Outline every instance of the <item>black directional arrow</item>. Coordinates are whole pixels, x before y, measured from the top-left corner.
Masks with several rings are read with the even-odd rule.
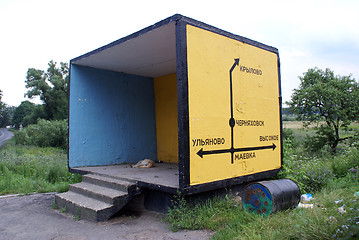
[[[233,86],[232,73],[237,65],[238,67],[239,65],[239,58],[235,58],[237,59],[234,59],[234,62],[229,72],[230,76],[230,107],[231,115],[229,123],[233,131],[234,124],[233,111]],[[233,135],[232,138],[233,140]]]
[[[234,132],[235,120],[233,116],[233,86],[232,81],[233,83],[232,77],[232,73],[237,65],[238,67],[239,65],[239,58],[235,58],[237,59],[234,59],[234,62],[229,72],[230,78],[230,109],[231,115],[229,120],[229,124],[231,128],[231,149],[235,148],[234,147]],[[231,162],[233,165],[233,153],[231,150]]]
[[[204,151],[202,147],[197,153],[197,155],[203,158],[203,155],[217,154],[226,153],[231,153],[233,156],[233,153],[238,152],[252,151],[259,150],[270,149],[274,150],[276,147],[277,146],[273,143],[272,145],[262,146],[253,147],[235,148],[228,149],[212,150]]]
[[[197,152],[197,156],[198,154],[202,159],[203,157],[203,155],[215,154],[226,153],[231,152],[230,149],[214,150],[203,151],[203,148],[202,148]]]

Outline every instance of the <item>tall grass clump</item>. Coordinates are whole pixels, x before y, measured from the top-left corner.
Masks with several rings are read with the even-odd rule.
[[[20,131],[16,132],[15,136],[15,140],[17,144],[26,145],[31,145],[41,147],[58,147],[63,149],[67,149],[68,135],[68,125],[67,120],[53,120],[49,121],[49,120],[40,119],[37,124],[33,124],[26,127]]]
[[[164,220],[170,224],[171,230],[176,231],[180,229],[205,229],[216,230],[232,222],[236,222],[238,225],[252,221],[257,218],[261,218],[260,216],[251,214],[243,211],[240,207],[240,203],[235,200],[231,197],[227,196],[223,198],[216,197],[196,204],[189,204],[184,198],[180,197],[173,202],[174,207],[170,209]]]
[[[55,191],[60,192],[67,191],[69,184],[81,181],[81,175],[69,173],[67,166],[67,156],[64,150],[57,148],[48,147],[46,148],[41,148],[33,146],[27,146],[15,145],[12,140],[0,149],[0,194],[19,193],[27,194],[33,192],[48,192]]]

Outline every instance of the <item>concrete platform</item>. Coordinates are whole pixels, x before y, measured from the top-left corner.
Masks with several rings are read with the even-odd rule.
[[[85,167],[73,168],[71,169],[81,173],[88,173],[106,176],[118,179],[121,179],[129,181],[136,182],[138,186],[168,192],[176,193],[179,187],[179,182],[178,164],[168,163],[155,163],[155,167],[151,168],[131,168],[130,164],[126,164],[105,166],[99,166]]]
[[[178,195],[180,191],[179,184],[179,175],[178,164],[168,163],[156,163],[155,168],[131,168],[129,164],[114,165],[71,168],[71,171],[83,174],[87,174],[83,177],[85,182],[88,175],[102,177],[109,179],[104,182],[108,182],[121,180],[131,182],[136,185],[139,192],[134,199],[130,200],[126,206],[128,209],[145,209],[151,211],[163,213],[167,213],[168,209],[177,203]],[[244,184],[239,184],[231,186],[218,188],[202,192],[198,192],[191,194],[184,194],[183,198],[190,202],[204,201],[210,197],[219,196],[224,196],[228,194],[239,196]]]

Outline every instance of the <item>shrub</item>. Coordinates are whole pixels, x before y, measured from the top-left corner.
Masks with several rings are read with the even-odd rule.
[[[326,185],[327,185],[331,178],[341,178],[346,176],[349,174],[353,177],[359,176],[358,170],[359,166],[359,151],[355,144],[357,141],[353,139],[346,145],[342,145],[336,155],[334,155],[329,151],[321,150],[316,152],[312,152],[299,147],[295,147],[295,143],[288,138],[283,140],[283,164],[282,169],[275,179],[282,178],[289,178],[295,180],[298,184],[303,192],[315,192],[321,190]]]
[[[324,162],[319,159],[315,157],[309,160],[300,160],[301,156],[296,156],[286,160],[283,167],[285,170],[285,174],[282,175],[281,178],[288,178],[292,179],[297,182],[302,192],[315,192],[320,190],[328,183],[330,179],[334,177],[334,175],[331,167],[330,162]]]
[[[359,135],[358,131],[356,131],[356,135],[354,137],[350,138],[347,140],[347,144],[352,147],[354,147],[358,149],[359,147]]]
[[[17,144],[28,145],[33,145],[41,147],[59,147],[65,149],[67,148],[67,138],[68,134],[67,129],[68,127],[67,120],[55,120],[51,121],[42,119],[40,119],[37,124],[33,124],[26,127],[21,131],[20,131],[15,134],[15,140]]]
[[[308,151],[313,153],[318,152],[322,149],[323,149],[327,142],[326,138],[321,135],[319,135],[311,136],[307,135],[304,140],[303,142],[304,148]]]
[[[305,185],[304,191],[305,190],[308,192],[313,192],[321,190],[329,181],[333,177],[333,173],[330,167],[325,164],[318,162],[313,162],[315,163],[308,164],[305,169],[305,174],[302,174],[304,175],[300,177],[300,181]]]
[[[283,162],[282,169],[279,173],[274,179],[289,178],[297,182],[302,192],[313,192],[318,191],[323,188],[334,175],[331,163],[334,156],[322,154],[319,157],[312,154],[310,155],[301,153],[298,149],[294,147],[292,141],[286,138],[283,142]]]
[[[333,170],[334,175],[338,178],[341,177],[345,177],[350,171],[350,169],[354,169],[358,167],[359,165],[359,152],[357,148],[349,147],[348,147],[343,155],[342,155],[335,157],[331,163],[331,166]]]
[[[294,131],[292,129],[288,128],[283,128],[282,131],[282,135],[283,139],[287,139],[293,141],[294,139]]]

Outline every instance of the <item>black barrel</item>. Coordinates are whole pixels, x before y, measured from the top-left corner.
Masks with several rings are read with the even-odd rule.
[[[297,184],[293,180],[289,179],[279,179],[281,180],[264,181],[251,183],[244,188],[242,196],[242,203],[243,207],[246,211],[253,212],[260,214],[266,215],[290,208],[296,207],[300,200],[301,192]]]

